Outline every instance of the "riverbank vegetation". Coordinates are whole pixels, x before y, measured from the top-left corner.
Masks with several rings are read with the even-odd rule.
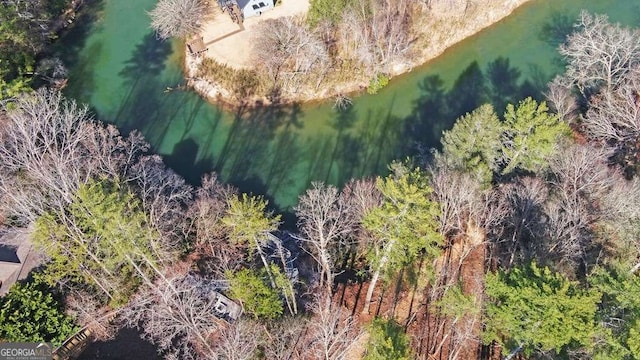
[[[163,164],[136,130],[123,137],[115,127],[94,120],[86,109],[53,90],[44,89],[15,98],[0,111],[0,208],[6,232],[28,232],[35,248],[43,255],[42,267],[33,275],[63,295],[66,309],[79,325],[92,328],[95,338],[107,339],[123,326],[137,328],[167,359],[494,359],[509,354],[529,359],[632,359],[640,357],[640,179],[640,123],[638,97],[640,90],[640,39],[638,31],[609,23],[606,17],[582,13],[577,28],[560,49],[568,68],[549,85],[546,101],[530,98],[518,99],[501,108],[486,104],[461,117],[443,136],[441,149],[390,164],[388,175],[348,181],[341,189],[318,182],[312,183],[293,209],[297,222],[285,232],[282,219],[262,196],[244,194],[219,180],[215,173],[206,174],[195,187]],[[224,316],[217,294],[229,296],[245,310],[239,320]],[[69,334],[68,318],[61,317],[57,334]],[[105,322],[105,314],[116,313],[115,321]]]

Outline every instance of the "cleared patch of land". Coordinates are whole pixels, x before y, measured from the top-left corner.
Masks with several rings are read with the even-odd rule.
[[[221,11],[217,4],[210,5],[214,7],[212,19],[206,23],[201,34],[208,49],[205,53],[205,56],[213,59],[219,63],[238,69],[251,67],[250,49],[257,34],[257,25],[260,21],[288,16],[305,15],[309,8],[309,0],[281,0],[279,4],[273,9],[265,12],[259,16],[247,18],[241,26],[233,22],[229,15]]]

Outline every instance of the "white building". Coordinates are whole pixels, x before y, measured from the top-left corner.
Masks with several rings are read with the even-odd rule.
[[[258,16],[274,7],[274,0],[237,0],[238,5],[244,16],[246,18],[253,16]]]

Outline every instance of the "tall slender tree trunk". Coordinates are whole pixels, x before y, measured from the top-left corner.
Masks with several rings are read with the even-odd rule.
[[[366,298],[364,304],[363,311],[362,309],[362,314],[369,314],[371,300],[375,286],[378,280],[381,268],[381,266],[379,266],[376,271],[373,275],[367,291]]]
[[[282,244],[279,242],[277,243],[278,249],[278,255],[282,264],[283,268],[285,272],[285,278],[287,278],[287,291],[283,289],[283,294],[285,298],[288,307],[291,314],[297,314],[297,300],[295,295],[295,291],[293,283],[286,273],[287,268],[286,259],[284,253]]]
[[[86,274],[91,277],[96,284],[106,295],[110,300],[114,300],[113,296],[111,294],[106,288],[106,287],[102,285],[102,284],[95,275],[88,271],[85,271]]]
[[[256,249],[259,255],[267,273],[270,281],[271,286],[275,289],[276,288],[276,284],[272,273],[263,251],[257,238],[254,238]]]
[[[321,281],[325,282],[324,287],[325,285],[327,296],[331,297],[332,293],[333,281],[333,275],[330,263],[327,255],[325,251],[323,251],[320,256],[321,262],[322,262],[321,266],[323,269],[324,281],[321,276]]]
[[[510,360],[514,358],[523,348],[523,346],[521,343],[516,349],[512,350],[512,352],[505,357],[505,360]]]
[[[390,252],[395,243],[392,239],[385,247],[383,255],[377,268],[373,275],[367,291],[363,309],[362,314],[368,314],[370,306],[372,295],[381,272],[385,267],[389,260]]]

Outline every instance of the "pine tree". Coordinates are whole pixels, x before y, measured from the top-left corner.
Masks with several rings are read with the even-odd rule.
[[[65,339],[77,330],[72,319],[64,314],[61,304],[57,302],[42,284],[32,282],[25,284],[17,284],[12,287],[5,297],[0,297],[0,339],[13,342],[51,342],[56,346],[60,345]]]
[[[259,273],[250,269],[244,269],[234,273],[229,273],[227,276],[230,282],[230,295],[241,302],[245,311],[257,318],[273,319],[282,315],[283,311],[283,306],[277,290],[269,286],[267,272],[263,269]]]
[[[536,349],[559,352],[572,348],[588,345],[591,341],[595,326],[596,306],[600,299],[600,293],[596,291],[586,291],[580,288],[577,282],[569,281],[561,275],[546,268],[540,268],[534,263],[527,267],[515,268],[507,272],[500,271],[496,274],[486,274],[486,295],[488,296],[486,326],[484,341],[488,343],[494,340],[500,343],[505,351],[521,346],[526,354],[530,354]]]
[[[593,348],[593,359],[640,359],[640,277],[620,267],[612,265],[609,269],[597,268],[589,277],[589,283],[603,294],[602,301],[597,312],[598,327]]]
[[[108,297],[114,306],[125,302],[138,284],[145,282],[151,285],[151,279],[155,274],[160,275],[159,264],[166,250],[158,241],[158,234],[151,227],[138,199],[117,181],[102,180],[89,182],[80,186],[73,201],[63,213],[56,216],[49,214],[41,217],[37,222],[33,239],[34,245],[45,253],[50,259],[40,278],[51,285],[64,280],[70,280],[91,285],[99,289]]]
[[[453,168],[474,174],[479,181],[484,184],[489,184],[498,168],[497,164],[502,146],[501,139],[503,127],[496,113],[491,105],[483,105],[472,112],[458,119],[452,129],[444,132],[442,139],[442,150],[443,160]]]
[[[397,167],[395,173],[384,179],[378,179],[377,185],[383,196],[383,203],[369,212],[363,220],[364,227],[371,232],[376,241],[372,245],[368,255],[368,261],[373,273],[364,304],[363,313],[368,313],[373,291],[380,276],[390,277],[403,267],[413,263],[420,253],[424,253],[428,258],[427,263],[439,255],[443,239],[437,231],[437,219],[439,208],[436,203],[429,199],[432,189],[428,186],[424,174],[418,169],[411,171],[403,167]]]
[[[275,280],[266,257],[264,248],[268,240],[268,234],[277,230],[280,223],[280,215],[274,215],[267,210],[268,202],[260,196],[250,196],[243,193],[241,197],[235,196],[228,201],[228,209],[222,221],[229,231],[229,237],[231,242],[248,246],[252,254],[258,254],[268,275],[272,287],[276,287]]]
[[[364,358],[364,360],[387,360],[391,359],[398,360],[407,360],[411,359],[408,339],[401,326],[397,324],[394,320],[384,320],[376,317],[369,328],[370,337]]]
[[[502,159],[504,165],[503,174],[510,173],[517,169],[534,172],[546,166],[546,158],[556,150],[556,145],[559,139],[569,134],[569,126],[560,120],[557,115],[551,114],[545,102],[539,103],[530,97],[519,103],[517,107],[511,104],[508,105],[504,116],[505,121],[504,125]]]

